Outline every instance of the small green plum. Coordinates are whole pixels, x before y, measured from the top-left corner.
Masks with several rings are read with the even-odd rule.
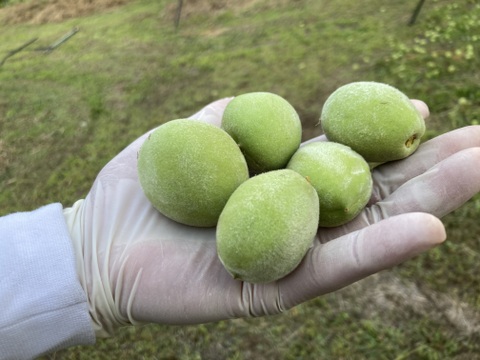
[[[281,169],[263,173],[259,175],[252,177],[237,188],[228,201],[220,216],[217,228],[217,253],[226,270],[236,279],[254,283],[263,283],[275,281],[287,275],[295,269],[311,246],[318,228],[319,212],[318,197],[316,191],[306,179],[293,170]]]
[[[216,225],[221,212],[230,196],[239,185],[248,179],[249,175],[245,158],[236,143],[225,131],[213,125],[190,119],[177,119],[165,123],[154,130],[147,138],[141,147],[138,154],[138,175],[141,186],[147,198],[158,211],[169,218],[183,224],[200,227],[212,227]]]
[[[392,86],[378,82],[360,81],[350,83],[342,86],[333,92],[327,99],[323,107],[320,120],[323,131],[329,140],[347,145],[360,154],[368,162],[375,163],[386,162],[405,158],[415,152],[425,131],[425,121],[420,113],[405,94]]]
[[[227,105],[222,118],[222,128],[234,138],[244,154],[251,173],[256,174],[267,171],[284,168],[290,158],[300,145],[302,133],[302,127],[300,119],[294,107],[286,100],[280,96],[269,92],[254,92],[243,94],[236,97]]]
[[[319,223],[320,227],[331,227],[343,225],[357,216],[363,209],[370,199],[372,190],[372,178],[369,164],[357,153],[347,146],[338,143],[320,141],[304,145],[294,154],[286,167],[295,171],[308,179],[317,192],[319,197],[320,214]]]

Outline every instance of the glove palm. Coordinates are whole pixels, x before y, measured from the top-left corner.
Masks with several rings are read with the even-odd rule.
[[[82,285],[88,296],[91,316],[98,335],[110,334],[118,326],[151,322],[169,324],[195,324],[245,316],[258,316],[278,313],[310,299],[341,288],[378,271],[392,267],[442,242],[445,238],[444,226],[437,218],[454,210],[480,190],[480,168],[474,165],[480,161],[480,126],[448,133],[425,143],[409,158],[377,167],[373,172],[374,190],[370,203],[358,217],[344,226],[328,229],[320,228],[313,245],[297,269],[284,279],[268,284],[249,284],[232,279],[219,261],[216,253],[214,228],[197,228],[181,225],[164,217],[153,208],[145,197],[138,181],[136,165],[137,152],[148,133],[132,143],[102,169],[87,197],[64,211],[70,230],[77,258],[77,270]],[[198,121],[204,121],[219,125],[222,113],[229,100],[225,99],[211,104],[192,117]],[[414,102],[426,118],[428,110],[423,102]],[[323,136],[311,141],[326,141]],[[470,176],[457,176],[468,171]]]

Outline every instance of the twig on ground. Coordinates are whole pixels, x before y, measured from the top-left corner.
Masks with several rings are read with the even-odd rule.
[[[35,50],[39,51],[50,52],[54,50],[73,36],[79,31],[79,27],[74,27],[70,32],[66,34],[61,38],[52,44],[46,47],[36,48]]]
[[[5,57],[0,61],[0,68],[5,63],[7,59],[19,52],[23,50],[27,47],[33,43],[38,40],[38,38],[34,38],[25,43],[21,46],[13,50],[9,51]]]

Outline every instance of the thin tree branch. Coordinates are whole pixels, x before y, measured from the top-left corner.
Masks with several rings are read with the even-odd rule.
[[[414,25],[419,14],[424,4],[425,0],[419,0],[409,21],[408,24],[410,26]]]
[[[79,27],[75,27],[68,33],[58,40],[52,44],[46,47],[41,48],[37,48],[34,50],[41,51],[50,52],[54,50],[62,44],[68,40],[73,36],[79,31]]]
[[[6,56],[2,59],[0,63],[0,68],[5,63],[8,58],[23,50],[27,47],[39,39],[37,38],[35,38],[30,40],[21,46],[15,49],[8,52]]]
[[[180,22],[181,14],[183,6],[183,0],[178,0],[178,5],[176,11],[174,23],[175,27],[175,29],[178,29]]]

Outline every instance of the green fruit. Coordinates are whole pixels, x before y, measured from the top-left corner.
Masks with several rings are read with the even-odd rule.
[[[425,131],[425,122],[421,115],[406,95],[397,89],[389,85],[376,82],[353,82],[339,88],[329,96],[322,109],[321,120],[322,129],[329,140],[347,145],[364,157],[367,162],[383,162],[401,159],[410,155],[416,150]]]
[[[274,281],[283,277],[295,269],[311,245],[317,230],[319,214],[318,197],[315,190],[306,179],[294,171],[286,169],[281,169],[264,173],[251,178],[239,186],[228,201],[219,219],[217,230],[217,250],[219,258],[229,273],[236,279],[256,283],[261,283]]]
[[[246,162],[240,150],[233,139],[221,129],[209,124],[187,119],[178,119],[166,123],[155,129],[145,141],[138,154],[138,176],[145,195],[155,208],[166,216],[180,223],[193,226],[204,227],[215,226],[219,216],[229,197],[238,186],[248,179],[248,170]]]
[[[286,100],[278,95],[266,92],[254,92],[240,95],[236,97],[227,105],[222,118],[222,128],[234,138],[244,154],[251,172],[256,174],[267,171],[284,168],[290,158],[300,145],[302,132],[301,122],[297,113],[291,104]]]
[[[357,216],[363,209],[370,199],[372,190],[372,178],[368,163],[357,153],[345,145],[332,142],[314,142],[303,146],[293,155],[287,167],[297,172],[308,179],[319,195],[320,212],[319,225],[323,227],[331,227],[345,224]]]

